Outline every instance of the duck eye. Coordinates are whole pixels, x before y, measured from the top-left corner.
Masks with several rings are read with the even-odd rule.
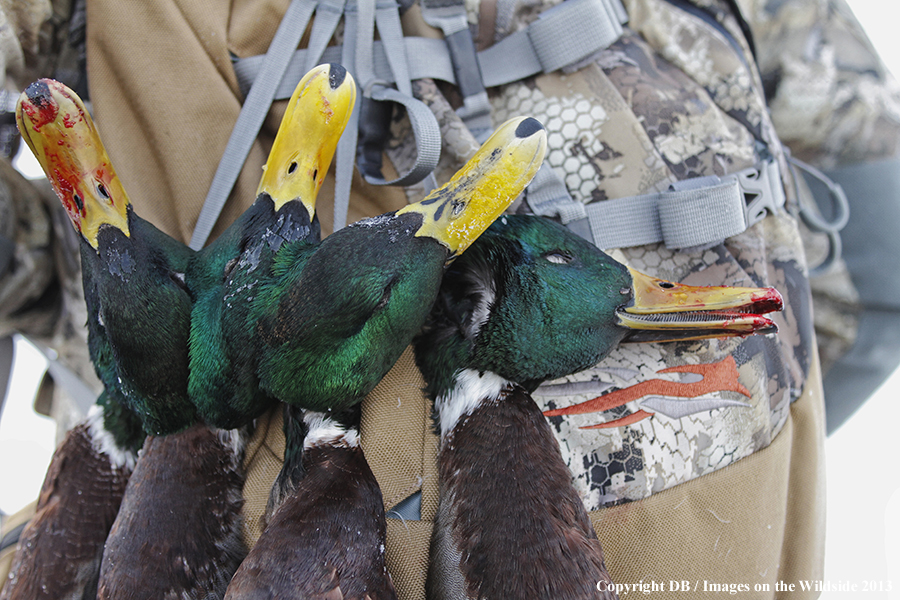
[[[110,199],[110,195],[108,191],[102,183],[98,183],[97,185],[97,189],[99,193],[103,198],[108,200]]]
[[[570,255],[561,251],[552,251],[543,255],[543,258],[549,262],[555,264],[566,264],[570,263],[574,258]]]
[[[293,174],[297,167],[298,166],[296,161],[290,163],[288,170],[288,174]]]
[[[674,284],[669,282],[664,281],[659,283],[659,286],[664,289],[670,289],[675,287],[675,285]]]

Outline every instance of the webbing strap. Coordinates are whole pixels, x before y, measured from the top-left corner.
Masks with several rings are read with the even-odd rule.
[[[372,91],[371,96],[373,100],[382,101],[392,101],[403,105],[406,109],[414,135],[416,141],[417,155],[415,162],[408,172],[393,180],[387,181],[382,177],[364,174],[366,181],[376,185],[385,185],[408,186],[420,182],[436,168],[440,157],[441,141],[440,128],[434,115],[426,105],[409,95],[404,94],[392,88],[381,86],[375,86]]]
[[[404,37],[402,42],[407,58],[408,71],[410,80],[429,78],[455,83],[455,78],[452,63],[445,42],[441,39],[414,37]],[[304,49],[295,52],[283,79],[276,90],[275,99],[285,99],[290,97],[296,85],[307,71],[305,67],[308,51]],[[246,92],[250,89],[259,71],[264,55],[259,55],[236,60],[233,65],[240,89]],[[389,83],[394,83],[393,75],[384,45],[381,40],[376,40],[372,46],[372,61],[376,79]],[[337,62],[349,69],[347,61],[343,57],[344,48],[340,46],[329,46],[324,50],[320,63]]]
[[[537,214],[559,217],[563,223],[579,232],[587,232],[586,237],[602,249],[619,248],[662,242],[670,249],[683,249],[707,246],[742,232],[760,220],[768,213],[773,213],[785,205],[785,196],[777,163],[770,159],[759,166],[720,178],[715,176],[688,180],[673,185],[668,191],[651,194],[608,200],[587,205],[551,198],[535,204],[529,203]]]
[[[301,77],[319,64],[328,43],[336,30],[344,11],[345,0],[319,0],[316,10],[316,17],[313,23],[308,48],[305,54],[304,64]],[[287,97],[292,95],[294,88],[292,87]],[[283,77],[288,77],[287,71]]]
[[[484,87],[492,87],[507,84],[534,75],[578,62],[591,54],[607,47],[622,34],[622,26],[627,20],[620,0],[568,0],[547,11],[527,28],[505,38],[477,55]],[[411,37],[405,37],[402,41],[408,61],[410,79],[434,78],[458,85],[451,58],[451,53],[445,40]],[[278,87],[276,98],[288,98],[304,73],[306,50],[293,53],[285,78]],[[256,78],[263,60],[262,55],[237,59],[233,66],[242,89],[248,88]],[[379,41],[372,46],[372,61],[376,77],[389,83],[393,82],[385,51]],[[341,47],[327,47],[323,56],[324,61],[337,61],[342,55]]]
[[[463,98],[463,106],[458,109],[457,113],[478,141],[483,143],[489,136],[492,129],[490,103],[483,80],[475,46],[468,23],[464,0],[420,0],[423,19],[430,25],[441,29],[451,59],[454,77],[459,91]]]
[[[396,3],[392,0],[363,0],[356,2],[349,0],[345,10],[345,43],[341,51],[341,62],[355,76],[362,91],[361,97],[337,149],[334,221],[334,231],[346,225],[350,194],[350,181],[352,177],[353,157],[359,155],[360,171],[367,182],[376,185],[410,185],[423,180],[437,165],[440,156],[441,140],[439,125],[430,109],[412,96],[410,72]],[[418,150],[413,166],[394,180],[386,181],[380,173],[380,149],[357,148],[358,141],[365,143],[372,141],[372,136],[359,137],[360,114],[380,114],[370,106],[372,102],[394,102],[403,105],[407,110]],[[374,34],[376,25],[381,39],[381,52],[384,62],[379,65],[381,72],[376,71]],[[366,155],[378,154],[377,161],[365,161]],[[295,54],[295,61],[306,55],[301,51]],[[378,127],[377,123],[363,123],[368,127]],[[330,53],[336,50],[327,49],[324,58]],[[393,82],[398,89],[387,87]],[[383,144],[383,138],[377,142]]]
[[[359,117],[362,96],[358,93],[354,109],[351,114],[344,132],[337,146],[335,160],[335,189],[333,223],[333,230],[336,231],[346,224],[349,207],[350,192],[352,184],[352,177],[358,137]],[[357,34],[357,20],[355,12],[347,7],[345,11],[345,25],[344,29],[345,43],[341,50],[340,63],[346,68],[351,71],[355,70],[355,42]],[[335,61],[323,55],[324,60]]]
[[[317,4],[317,0],[292,0],[270,44],[255,81],[246,98],[215,174],[189,244],[192,249],[198,250],[204,246],[234,185],[271,105],[277,88],[290,61],[293,51],[297,47]]]
[[[543,72],[548,73],[579,61],[609,46],[623,34],[622,24],[627,22],[627,16],[620,0],[568,0],[544,12],[526,28],[515,33],[479,53],[479,58],[485,86],[490,87],[512,82]]]

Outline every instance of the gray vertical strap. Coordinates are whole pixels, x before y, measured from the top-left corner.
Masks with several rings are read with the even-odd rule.
[[[561,176],[545,160],[532,181],[526,188],[524,194],[525,201],[531,210],[537,215],[551,217],[564,217],[563,224],[573,223],[569,227],[576,233],[589,241],[593,241],[589,227],[585,220],[584,205],[580,202],[575,201],[570,194]]]
[[[335,191],[333,213],[333,231],[337,231],[346,225],[349,208],[350,193],[356,152],[360,106],[362,94],[357,94],[356,103],[344,132],[337,146],[335,165]],[[356,3],[352,0],[348,0],[345,9],[344,42],[342,50],[342,62],[344,67],[354,75],[356,72],[355,55],[357,28],[357,20]],[[361,82],[357,78],[357,86]]]
[[[303,71],[304,75],[318,65],[328,43],[336,30],[344,11],[345,0],[319,0],[313,23],[309,42],[305,58]]]
[[[317,0],[292,0],[270,44],[262,67],[243,105],[216,172],[194,230],[190,243],[191,248],[197,250],[204,246],[234,185],[271,105],[279,83],[315,9]]]
[[[393,78],[398,90],[405,95],[412,97],[412,91],[408,61],[398,9],[398,5],[392,0],[380,0],[377,5],[375,16],[378,32],[384,47],[387,59],[394,77]]]
[[[375,77],[374,72],[373,46],[375,23],[375,0],[357,0],[357,29],[355,39],[355,66],[359,84],[365,93],[374,82]]]
[[[492,131],[490,102],[485,88],[474,42],[469,27],[464,0],[421,0],[420,4],[423,18],[430,26],[439,28],[443,33],[451,59],[456,84],[463,99],[463,106],[458,109],[457,113],[478,141],[484,143]]]

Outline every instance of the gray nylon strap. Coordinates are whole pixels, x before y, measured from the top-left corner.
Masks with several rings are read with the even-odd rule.
[[[271,105],[279,83],[315,9],[317,0],[292,0],[270,44],[258,75],[245,100],[218,167],[196,224],[190,243],[192,249],[198,250],[205,244],[234,185]]]
[[[375,0],[358,0],[354,3],[357,11],[356,17],[355,54],[354,66],[358,84],[365,92],[375,79],[373,58],[371,50],[374,38],[375,24]]]
[[[608,46],[617,40],[622,34],[623,30],[608,0],[569,0],[541,13],[538,19],[526,29],[544,72],[552,72]],[[583,29],[574,29],[572,23],[589,23],[591,27]]]
[[[410,120],[418,151],[416,159],[409,171],[390,181],[365,174],[365,178],[370,184],[381,185],[407,186],[419,182],[435,169],[439,160],[441,145],[440,129],[435,116],[425,104],[413,97],[398,13],[394,2],[376,7],[373,0],[360,0],[359,4],[359,19],[357,36],[356,65],[364,95],[376,101],[389,101],[401,104],[406,110]],[[383,43],[397,89],[387,87],[386,82],[376,80],[372,51],[374,27],[363,23],[368,23],[378,21],[378,31]]]
[[[586,205],[574,201],[548,200],[539,205],[540,214],[560,217],[563,223],[580,232],[587,226],[590,232],[589,238],[601,249],[620,248],[662,242],[670,249],[684,249],[710,245],[742,232],[768,214],[780,209],[786,202],[777,163],[769,160],[757,168],[747,169],[722,178],[714,177],[682,182],[669,191],[604,201]]]
[[[374,86],[371,97],[375,100],[397,102],[405,107],[410,121],[416,142],[417,156],[413,166],[408,172],[391,181],[365,176],[367,182],[377,185],[384,185],[407,186],[420,182],[436,168],[440,157],[441,143],[441,135],[439,126],[434,115],[426,105],[409,95],[404,94],[392,88],[380,86]]]
[[[511,35],[477,55],[485,87],[492,87],[513,82],[545,71],[542,59],[550,66],[557,64],[563,66],[578,62],[590,54],[606,47],[621,35],[621,24],[627,20],[620,0],[567,0],[551,10],[560,12],[545,19],[538,19],[527,28]],[[410,37],[402,39],[408,61],[410,79],[431,78],[456,83],[448,48],[444,40]],[[276,98],[288,98],[305,71],[305,50],[293,54],[290,68],[278,90]],[[255,56],[235,60],[234,67],[242,90],[252,84],[258,74],[263,57]],[[389,82],[393,80],[384,50],[380,42],[376,41],[371,49],[376,78]],[[335,62],[341,55],[340,47],[327,47],[323,57],[324,62]]]
[[[705,188],[670,192],[662,194],[658,204],[663,240],[667,247],[680,249],[696,247],[722,240],[744,231],[748,225],[744,211],[744,197],[737,180],[727,182]]]
[[[393,75],[392,80],[395,84],[398,91],[407,96],[412,97],[411,79],[406,48],[404,43],[398,7],[394,0],[387,2],[379,2],[376,7],[375,20],[380,38],[386,51],[386,57]],[[374,54],[370,42],[368,49],[370,57]]]
[[[541,166],[532,181],[526,189],[525,197],[528,205],[535,214],[543,216],[560,216],[562,211],[573,205],[583,205],[579,202],[575,202],[571,197],[562,179],[552,167],[545,161]],[[582,209],[581,214],[573,218],[583,218],[585,215]]]
[[[447,37],[457,32],[468,29],[468,22],[464,2],[457,0],[450,1],[442,0],[420,0],[420,6],[423,18],[429,25],[441,29],[445,37]]]
[[[543,72],[548,73],[576,62],[609,46],[622,35],[622,24],[627,22],[627,16],[620,0],[568,0],[543,13],[525,29],[515,33],[478,54],[485,86],[490,87],[504,84]]]
[[[358,128],[361,98],[358,93],[355,106],[350,116],[344,133],[339,141],[336,151],[335,164],[335,190],[333,214],[333,231],[337,231],[346,224],[349,207],[350,194],[358,134]],[[348,7],[345,13],[345,27],[344,32],[345,40],[340,61],[350,72],[355,71],[355,42],[357,34],[357,13]]]
[[[447,42],[446,49],[450,55],[454,74],[460,92],[463,96],[463,106],[458,109],[457,113],[476,139],[483,143],[489,137],[492,130],[491,113],[491,105],[485,88],[475,47],[469,28],[464,0],[419,0],[423,18],[429,25],[441,29]]]
[[[328,43],[336,30],[344,11],[345,0],[319,0],[312,27],[308,48],[304,53],[305,57],[302,72],[297,80],[298,84],[303,75],[319,64]],[[282,83],[291,76],[286,71]],[[294,85],[286,97],[293,95]],[[275,98],[279,98],[277,89]]]
[[[410,170],[391,181],[365,175],[366,182],[376,185],[407,186],[421,181],[434,170],[440,157],[441,139],[439,126],[435,117],[425,104],[413,98],[409,68],[396,3],[392,1],[359,0],[347,3],[345,14],[345,43],[341,51],[341,61],[356,77],[364,96],[376,101],[387,101],[399,103],[407,110],[418,150],[417,158]],[[334,231],[346,225],[349,206],[351,181],[357,142],[360,107],[359,100],[336,151],[336,179],[334,209]],[[376,45],[373,41],[376,23],[381,40],[378,44],[380,52],[374,52]],[[398,90],[386,86],[388,82],[396,83]],[[328,48],[323,57],[328,59],[332,48]],[[295,56],[304,57],[303,51],[298,51]],[[381,57],[383,62],[376,64],[376,57]]]
[[[452,64],[445,42],[440,39],[413,37],[405,37],[402,41],[408,63],[409,80],[428,78],[437,79],[451,83],[455,82]],[[307,50],[303,49],[295,52],[286,73],[275,94],[275,99],[285,99],[290,97],[296,85],[308,70],[304,68],[307,61]],[[252,85],[264,56],[260,55],[236,60],[233,64],[240,89],[246,94]],[[372,55],[375,78],[388,83],[394,83],[392,68],[388,60],[384,45],[380,39],[373,42]],[[343,46],[328,46],[323,52],[320,61],[326,63],[335,62],[340,63],[350,70],[343,56]]]

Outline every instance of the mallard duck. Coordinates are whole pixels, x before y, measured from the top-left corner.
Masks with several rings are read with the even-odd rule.
[[[542,382],[594,366],[622,340],[668,340],[774,332],[775,324],[761,313],[781,309],[781,298],[774,289],[738,288],[694,288],[652,278],[625,267],[555,222],[534,216],[503,216],[449,269],[422,334],[414,342],[415,355],[433,401],[441,438],[439,453],[440,498],[431,549],[431,566],[427,580],[428,598],[441,600],[483,598],[566,600],[615,597],[599,542],[547,421],[529,394]]]
[[[315,199],[352,106],[356,86],[340,65],[318,66],[303,78],[290,100],[266,164],[255,204],[208,248],[194,255],[188,266],[184,284],[195,299],[191,318],[189,395],[203,421],[182,432],[148,440],[107,541],[99,585],[99,598],[221,597],[246,552],[240,536],[243,477],[242,459],[246,433],[245,428],[271,402],[260,393],[254,378],[252,340],[230,327],[244,315],[258,277],[268,272],[272,258],[283,243],[318,239],[319,229],[314,214]]]
[[[186,367],[185,336],[179,338],[177,326],[189,312],[189,301],[176,278],[190,257],[190,251],[135,215],[82,101],[69,89],[54,80],[39,80],[27,88],[17,103],[17,122],[21,134],[43,168],[79,235],[84,292],[87,306],[89,354],[105,389],[85,420],[70,431],[52,458],[41,492],[36,513],[22,536],[3,598],[95,597],[104,542],[115,518],[145,435],[144,428],[169,431],[176,427],[169,419],[192,418],[193,406],[178,397],[178,383],[160,374],[185,372]],[[129,322],[136,310],[172,326],[172,335],[159,336],[142,329],[134,330]],[[141,363],[151,357],[151,368]]]
[[[264,168],[255,203],[209,246],[199,252],[188,268],[186,284],[196,298],[192,316],[189,390],[191,399],[206,422],[214,426],[228,429],[245,425],[272,405],[274,399],[260,388],[257,373],[257,345],[253,330],[244,326],[252,299],[259,294],[262,283],[270,274],[274,257],[284,244],[317,244],[320,239],[320,228],[315,209],[317,195],[327,173],[338,142],[354,107],[356,88],[354,80],[341,65],[332,64],[317,66],[304,76],[295,89]]]
[[[18,102],[17,117],[21,134],[41,164],[79,236],[83,280],[89,312],[88,324],[93,361],[104,384],[141,419],[145,431],[157,435],[179,431],[195,421],[197,412],[187,398],[188,342],[191,299],[183,283],[183,273],[194,252],[136,215],[89,114],[78,96],[61,83],[44,79],[29,85]]]
[[[225,598],[395,598],[395,593],[384,563],[384,516],[381,493],[359,445],[357,406],[396,361],[421,326],[436,295],[447,262],[462,254],[530,181],[542,161],[546,146],[546,132],[533,118],[518,118],[504,124],[449,182],[420,201],[395,212],[360,221],[329,236],[318,247],[296,244],[283,247],[273,263],[273,277],[254,299],[250,315],[260,342],[258,369],[262,388],[289,406],[285,413],[286,459],[273,489],[266,529],[234,577]]]

